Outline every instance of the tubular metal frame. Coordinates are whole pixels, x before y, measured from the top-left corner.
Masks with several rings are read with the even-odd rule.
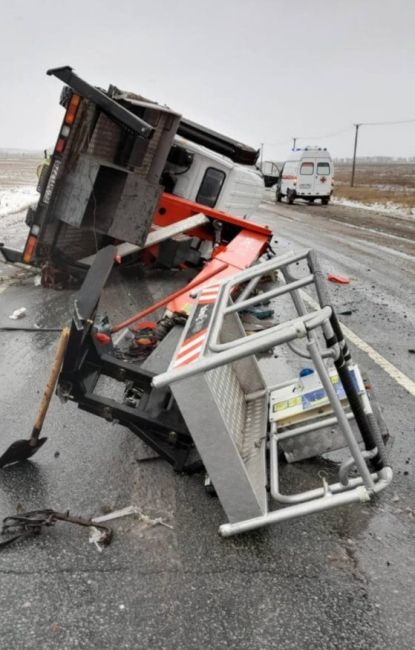
[[[300,253],[288,254],[254,266],[223,282],[220,286],[207,329],[201,357],[187,365],[176,367],[173,361],[168,371],[154,378],[152,383],[156,387],[163,387],[234,362],[286,342],[296,354],[311,359],[327,396],[333,413],[328,417],[279,433],[274,423],[266,436],[270,451],[270,462],[268,476],[271,498],[286,507],[242,520],[224,524],[218,529],[224,537],[295,517],[325,510],[339,505],[366,501],[389,485],[393,475],[390,467],[384,465],[375,472],[369,470],[367,461],[377,454],[376,448],[361,450],[350,424],[355,414],[345,411],[332,383],[323,358],[331,357],[336,362],[347,347],[344,341],[337,338],[331,323],[334,314],[327,297],[321,273],[313,251],[307,250]],[[282,494],[279,487],[278,454],[278,444],[283,440],[323,428],[337,423],[352,457],[342,464],[339,471],[339,481],[329,485],[324,479],[322,487],[291,495]],[[290,295],[297,313],[297,317],[263,331],[224,342],[220,339],[226,318],[254,305],[286,294]],[[261,277],[279,269],[285,283],[282,287],[272,288],[259,295],[250,297]],[[320,308],[313,312],[308,313],[299,289],[312,284],[316,287]],[[307,262],[310,273],[302,278],[297,278],[291,273],[290,266],[301,261]],[[357,395],[365,416],[374,416],[364,387]],[[322,350],[315,331],[321,328],[329,349]],[[235,286],[247,283],[236,302],[231,302]],[[264,391],[268,396],[275,386],[245,396],[246,402],[257,397]],[[301,351],[291,342],[304,337],[306,344],[306,352]],[[349,479],[348,474],[354,467],[360,476]],[[281,382],[280,387],[289,385],[293,382]],[[350,355],[347,351],[347,365],[351,363]],[[193,320],[190,314],[189,323]],[[197,301],[193,313],[197,308]]]

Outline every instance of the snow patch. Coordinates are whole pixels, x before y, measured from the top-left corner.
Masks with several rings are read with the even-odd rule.
[[[34,186],[25,186],[1,190],[0,191],[0,217],[2,217],[22,211],[38,201],[39,195]]]
[[[339,198],[336,199],[332,198],[330,203],[337,205],[376,212],[396,216],[410,216],[415,217],[415,208],[406,208],[403,206],[393,202],[379,203],[371,203],[369,204],[357,201]]]

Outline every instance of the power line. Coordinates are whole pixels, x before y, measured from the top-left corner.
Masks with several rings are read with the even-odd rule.
[[[296,136],[288,140],[270,143],[268,142],[263,143],[268,146],[277,146],[281,145],[290,144],[294,139],[297,140],[299,139],[304,140],[314,140],[333,137],[340,134],[350,131],[350,130],[353,127],[349,126],[333,133],[318,136]]]
[[[415,122],[415,118],[410,118],[410,119],[394,121],[376,122],[366,122],[360,123],[360,125],[369,126],[376,126],[393,125],[400,124],[411,123]]]
[[[323,139],[333,137],[347,132],[351,130],[351,126],[347,126],[349,127],[344,128],[341,130],[329,134],[317,136],[297,136],[297,139],[308,140],[306,139],[310,140]]]
[[[317,140],[334,137],[350,131],[352,129],[352,125],[342,129],[328,134],[316,136],[296,136],[295,140]],[[358,125],[367,126],[375,126],[396,125],[400,124],[413,123],[415,122],[415,118],[408,119],[378,122],[362,122]],[[287,140],[276,142],[271,143],[267,142],[263,144],[270,146],[278,146],[288,144],[292,141],[293,137],[291,140]]]

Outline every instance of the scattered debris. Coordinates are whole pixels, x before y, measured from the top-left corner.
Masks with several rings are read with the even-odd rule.
[[[327,276],[327,280],[339,284],[350,284],[350,280],[348,277],[344,276],[336,275],[332,274],[328,274]]]
[[[274,315],[274,309],[266,308],[262,306],[255,306],[253,307],[249,307],[240,312],[242,314],[250,314],[254,316],[260,320],[271,319]]]
[[[261,319],[254,315],[246,312],[241,315],[241,320],[245,330],[248,333],[252,332],[261,331],[269,328],[276,325],[275,321],[268,319]]]
[[[151,526],[160,525],[173,530],[174,528],[173,526],[164,522],[161,517],[153,518],[143,513],[135,506],[131,505],[119,510],[100,516],[92,518],[91,522],[94,524],[99,524],[126,516],[135,515],[137,516],[139,520],[146,524]]]
[[[352,315],[353,311],[352,309],[345,309],[342,311],[338,311],[339,315]]]
[[[102,552],[103,548],[102,544],[106,544],[106,532],[100,529],[95,526],[90,526],[89,531],[89,543],[93,543],[96,547],[99,552]]]
[[[152,455],[154,456],[150,456],[138,458],[135,459],[137,463],[141,464],[142,463],[150,462],[154,461],[158,461],[162,460],[162,457],[158,455]]]
[[[36,275],[34,278],[34,286],[41,286],[42,283],[42,279],[41,275]]]
[[[172,530],[174,530],[173,526],[163,521],[161,517],[156,518],[154,519],[140,512],[139,516],[140,520],[144,523],[150,526],[160,525]]]
[[[98,525],[90,519],[85,519],[70,515],[68,510],[66,513],[60,513],[51,509],[45,509],[16,514],[4,518],[2,529],[0,535],[7,538],[0,542],[0,548],[10,544],[16,540],[38,535],[42,532],[43,528],[52,526],[58,521],[62,521],[94,529],[98,532],[90,534],[90,542],[97,544],[108,545],[112,539],[112,530],[106,526]]]
[[[408,351],[410,354],[415,354],[415,349],[413,348],[409,348]]]
[[[140,514],[139,509],[135,506],[127,506],[125,508],[92,518],[92,524],[98,524],[102,523],[123,517],[135,514]]]
[[[25,307],[21,307],[21,308],[15,310],[9,317],[9,319],[16,320],[22,318],[26,316],[26,309]]]
[[[1,326],[0,331],[7,332],[19,331],[20,332],[61,332],[63,328],[57,327],[39,327],[35,325],[26,327],[22,326]]]

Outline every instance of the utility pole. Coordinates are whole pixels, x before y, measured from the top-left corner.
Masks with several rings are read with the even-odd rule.
[[[295,137],[293,137],[293,151],[294,149],[295,151],[296,145],[297,138]]]
[[[260,166],[262,172],[263,158],[263,151],[264,143],[260,143]]]
[[[359,128],[362,124],[354,124],[355,128],[355,134],[354,147],[353,160],[352,167],[351,182],[350,186],[353,187],[354,185],[355,172],[356,158],[358,135]]]

